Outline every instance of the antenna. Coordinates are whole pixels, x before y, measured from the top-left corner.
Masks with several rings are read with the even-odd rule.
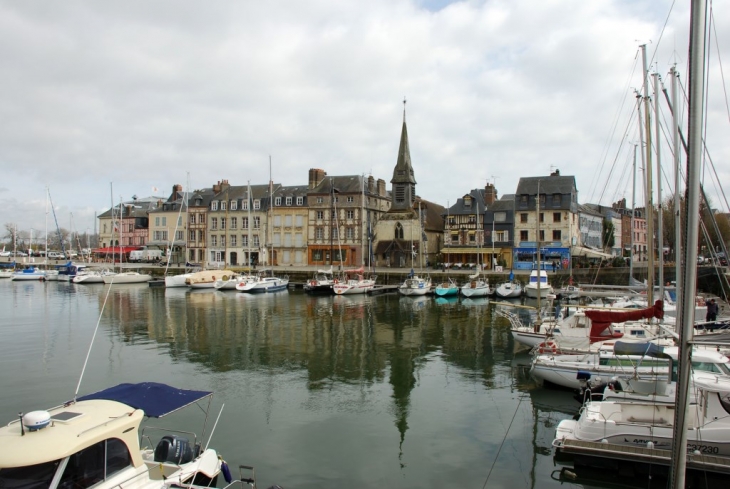
[[[406,103],[407,101],[405,96],[404,95],[403,105],[404,103],[403,116],[403,121],[405,124],[406,118]]]

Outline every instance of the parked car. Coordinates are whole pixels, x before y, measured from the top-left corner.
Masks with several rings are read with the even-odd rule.
[[[0,257],[8,257],[12,256],[12,252],[11,251],[7,251],[4,250],[0,251]]]

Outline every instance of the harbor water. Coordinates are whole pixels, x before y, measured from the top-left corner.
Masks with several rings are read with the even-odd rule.
[[[259,295],[203,290],[153,288],[146,285],[79,285],[62,282],[14,282],[0,281],[0,305],[4,315],[0,331],[0,413],[8,423],[20,413],[49,408],[80,395],[124,382],[157,381],[184,388],[214,391],[212,415],[207,424],[211,447],[216,448],[237,474],[238,464],[255,466],[259,489],[278,484],[285,488],[477,488],[560,487],[551,444],[558,422],[575,414],[579,406],[570,393],[542,388],[528,376],[529,354],[516,352],[507,321],[495,315],[489,300],[410,298],[387,293],[379,296],[310,296],[298,291]],[[163,424],[201,433],[200,410],[186,410],[159,421]],[[609,487],[594,483],[570,483],[571,487]]]

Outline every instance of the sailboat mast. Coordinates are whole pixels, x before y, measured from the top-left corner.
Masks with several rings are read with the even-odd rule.
[[[649,305],[653,304],[654,270],[654,228],[653,177],[651,151],[652,142],[651,139],[651,124],[649,91],[648,74],[646,52],[646,45],[642,45],[643,77],[644,105],[645,107],[644,114],[646,133],[646,163],[645,167],[646,175],[646,185],[645,189],[647,233],[648,268],[647,279],[647,301]]]
[[[699,239],[699,228],[695,220],[700,210],[700,166],[703,152],[702,131],[705,77],[704,71],[706,24],[706,3],[701,0],[693,0],[691,6],[689,89],[688,136],[687,186],[685,212],[686,231],[685,238],[682,283],[681,314],[679,325],[678,372],[674,427],[674,442],[672,446],[672,459],[670,477],[670,487],[677,489],[685,487],[685,478],[687,447],[687,431],[685,423],[689,402],[688,402],[691,349],[690,342],[693,336],[695,287],[697,275],[697,246]]]
[[[672,133],[674,160],[674,215],[675,237],[674,253],[675,259],[675,286],[679,286],[679,279],[681,272],[681,262],[680,258],[682,249],[681,242],[681,217],[680,212],[681,208],[680,193],[681,184],[680,171],[679,136],[679,122],[676,108],[677,106],[677,89],[678,75],[676,71],[676,67],[672,66],[670,71],[672,80],[671,86],[672,90],[672,122],[673,126]],[[677,296],[677,306],[676,317],[681,317],[681,302]]]
[[[631,211],[631,221],[630,219],[631,235],[630,243],[631,247],[629,266],[629,285],[632,285],[634,262],[634,243],[635,223],[636,187],[637,144],[634,145],[633,168],[633,180]]]
[[[657,230],[658,270],[659,297],[664,300],[664,266],[663,223],[661,163],[661,153],[660,149],[661,145],[659,117],[659,77],[658,73],[653,74],[655,101],[655,126],[656,148],[657,186]]]
[[[536,207],[536,240],[537,262],[537,317],[535,327],[535,332],[539,332],[541,321],[541,271],[540,228],[540,181],[538,180],[537,184]]]

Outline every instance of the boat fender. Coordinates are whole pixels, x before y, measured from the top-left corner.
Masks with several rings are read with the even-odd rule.
[[[212,278],[213,282],[214,281],[216,280],[216,276],[213,275]]]
[[[338,279],[334,279],[334,284],[338,284],[339,283]]]
[[[540,343],[539,348],[538,350],[540,354],[546,354],[544,353],[553,354],[557,354],[558,350],[557,344],[553,341],[550,341],[546,342]]]
[[[230,469],[228,465],[225,461],[221,459],[221,471],[223,475],[226,482],[226,483],[230,484],[233,480]]]
[[[225,274],[222,278],[222,280],[225,281],[223,282],[228,281],[229,277],[226,275]]]

